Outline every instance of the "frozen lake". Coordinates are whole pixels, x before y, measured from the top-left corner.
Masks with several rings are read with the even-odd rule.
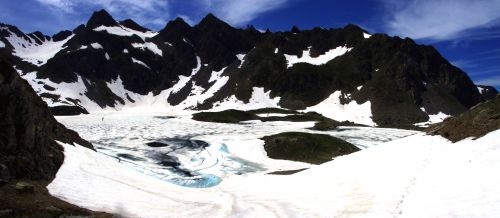
[[[328,131],[315,131],[310,129],[315,122],[272,122],[250,121],[238,124],[227,124],[193,121],[190,115],[105,113],[104,113],[87,115],[64,117],[56,117],[60,122],[79,133],[82,137],[93,143],[98,152],[104,154],[118,162],[128,166],[144,174],[175,184],[188,187],[210,187],[219,184],[225,177],[254,173],[266,173],[276,171],[309,168],[311,164],[281,160],[274,160],[267,157],[261,137],[278,133],[292,131],[326,134],[343,139],[363,149],[369,147],[417,133],[416,131],[366,127],[342,127],[336,130]]]

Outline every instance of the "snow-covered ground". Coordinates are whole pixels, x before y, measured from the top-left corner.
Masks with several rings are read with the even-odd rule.
[[[57,117],[60,121],[94,143],[99,153],[77,146],[64,145],[66,158],[54,181],[48,187],[50,193],[71,203],[91,209],[116,213],[132,217],[345,217],[349,216],[372,217],[493,217],[500,214],[500,177],[495,172],[500,168],[500,129],[476,140],[467,139],[454,144],[439,136],[430,136],[409,131],[369,128],[344,128],[326,133],[344,138],[359,146],[376,145],[350,155],[342,156],[322,165],[312,166],[296,162],[272,160],[266,157],[260,136],[285,131],[312,131],[307,129],[312,123],[269,122],[265,123],[252,121],[244,124],[218,124],[193,121],[184,115],[174,118],[156,115],[95,114],[75,117]],[[224,163],[210,164],[210,168],[200,171],[203,175],[212,174],[222,179],[209,188],[187,188],[154,175],[145,173],[125,161],[118,162],[113,156],[120,151],[147,158],[149,148],[143,143],[176,137],[185,137],[205,141],[210,144],[206,149],[213,157],[203,154],[199,156],[220,160]],[[268,171],[310,166],[310,170],[287,176],[267,175]],[[243,171],[240,166],[247,164],[255,168]],[[185,159],[187,168],[204,165],[189,165],[190,161]],[[225,163],[232,164],[229,168],[224,168]],[[224,162],[227,157],[234,162]],[[410,134],[406,138],[396,139]]]
[[[192,187],[204,187],[217,185],[221,180],[229,176],[251,173],[263,173],[276,171],[309,168],[310,164],[288,161],[269,159],[263,149],[263,141],[259,139],[264,136],[289,131],[313,132],[329,134],[346,140],[362,148],[372,146],[416,133],[412,131],[363,127],[345,127],[335,131],[320,132],[307,129],[313,126],[315,122],[272,122],[250,121],[239,124],[226,124],[202,122],[192,120],[190,115],[170,114],[140,114],[115,112],[57,118],[68,127],[75,130],[94,144],[99,152],[143,173],[174,184]],[[164,143],[152,147],[146,144],[151,142]]]

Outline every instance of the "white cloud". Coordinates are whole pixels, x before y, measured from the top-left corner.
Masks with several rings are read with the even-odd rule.
[[[479,79],[475,81],[475,84],[484,85],[496,86],[500,86],[500,75],[496,75],[496,76],[487,77],[485,78]],[[500,73],[500,70],[499,71]]]
[[[62,12],[68,14],[78,14],[83,9],[92,8],[97,9],[104,8],[112,14],[124,18],[131,18],[142,24],[152,24],[157,25],[160,23],[165,24],[168,17],[168,0],[91,0],[93,1],[85,0],[35,0],[57,12]]]
[[[262,13],[277,9],[284,6],[289,0],[227,0],[204,0],[205,5],[205,9],[212,12],[223,20],[233,25],[239,25],[247,23],[254,19]]]
[[[185,22],[192,26],[196,24],[195,22],[192,18],[187,15],[180,14],[176,17],[178,17],[182,18]]]
[[[420,39],[448,40],[460,38],[462,35],[466,35],[468,30],[495,26],[500,25],[500,0],[410,0],[406,1],[388,0],[382,0],[389,17],[388,29],[390,33]]]

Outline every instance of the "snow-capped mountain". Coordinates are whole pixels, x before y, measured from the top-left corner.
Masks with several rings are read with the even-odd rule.
[[[52,109],[54,114],[75,114],[98,111],[107,109],[144,108],[159,110],[213,110],[233,108],[244,109],[267,107],[280,107],[298,110],[317,111],[333,119],[348,120],[369,125],[390,126],[429,122],[460,113],[497,93],[493,87],[476,86],[464,72],[447,61],[431,46],[418,45],[409,38],[390,37],[384,34],[370,34],[355,25],[350,25],[337,29],[316,28],[302,31],[295,27],[285,32],[261,32],[250,26],[244,29],[234,28],[210,14],[194,26],[190,26],[180,18],[171,21],[159,32],[149,30],[131,20],[117,21],[105,11],[101,10],[94,13],[87,23],[71,31],[63,31],[51,37],[38,32],[26,34],[12,25],[0,24],[0,57],[9,61]]]

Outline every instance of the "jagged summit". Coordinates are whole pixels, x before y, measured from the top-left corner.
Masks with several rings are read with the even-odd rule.
[[[66,30],[62,31],[61,31],[53,35],[52,38],[55,41],[61,41],[65,39],[71,35],[72,35],[72,31]]]
[[[149,29],[144,27],[136,23],[134,20],[130,19],[125,19],[127,20],[120,21],[119,23],[124,26],[128,28],[142,32],[146,32],[151,30]]]
[[[232,28],[234,28],[228,24],[217,17],[213,14],[212,13],[208,13],[196,26],[196,28],[201,28],[199,29],[208,28],[218,28],[222,27],[227,28],[227,27]]]
[[[192,27],[181,18],[179,17],[178,17],[174,20],[172,20],[167,23],[165,27],[161,30],[160,31],[158,37],[167,40],[169,40],[187,35],[190,31]]]
[[[88,21],[86,26],[91,29],[98,28],[96,27],[103,26],[114,26],[118,25],[118,23],[106,10],[102,9],[103,10],[96,11],[93,13],[91,17]]]
[[[183,18],[179,17],[177,17],[177,18],[173,20],[168,22],[167,25],[167,27],[170,23],[172,25],[176,24],[174,25],[184,26],[191,27]]]
[[[132,20],[124,20],[118,23],[104,10],[94,12],[86,27],[82,24],[72,32],[65,31],[55,35],[41,46],[33,44],[42,34],[26,35],[13,26],[0,29],[0,56],[10,60],[23,75],[34,72],[29,78],[41,96],[54,108],[62,105],[75,108],[75,112],[83,111],[94,112],[106,107],[121,107],[143,101],[148,93],[164,93],[156,102],[175,107],[199,110],[212,109],[230,100],[246,104],[259,95],[277,100],[261,99],[268,106],[299,110],[315,107],[317,112],[325,113],[332,117],[346,113],[341,105],[350,104],[357,108],[351,121],[382,126],[412,125],[429,121],[433,116],[450,116],[460,113],[495,94],[493,88],[477,87],[464,72],[450,64],[432,46],[420,45],[411,40],[380,34],[370,35],[361,27],[351,24],[338,28],[317,28],[302,30],[296,27],[284,32],[261,32],[251,25],[244,28],[233,27],[211,14],[206,15],[197,25],[191,26],[181,18],[172,19],[160,32],[139,32],[148,30]],[[123,26],[128,28],[106,28],[106,32],[94,30],[100,26]],[[22,43],[11,44],[14,40]]]

